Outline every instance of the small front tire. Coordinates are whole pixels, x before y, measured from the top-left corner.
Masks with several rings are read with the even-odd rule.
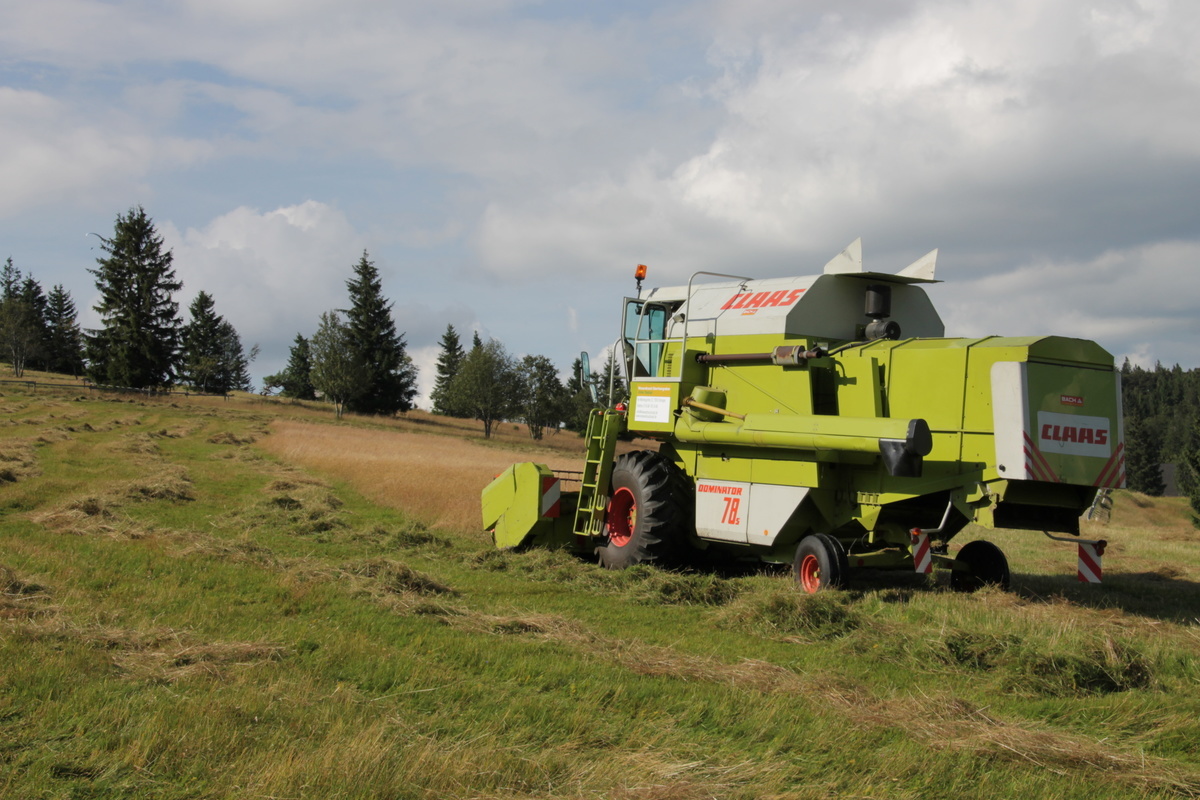
[[[845,549],[838,540],[826,534],[812,534],[802,539],[797,549],[793,564],[793,575],[801,589],[810,594],[832,588],[841,588],[845,586],[849,568]]]
[[[987,585],[995,585],[1007,591],[1010,584],[1010,572],[1007,560],[1000,548],[990,542],[983,540],[977,540],[964,545],[955,557],[959,565],[965,566],[966,570],[954,569],[951,574],[950,583],[953,590],[963,592],[973,592]]]

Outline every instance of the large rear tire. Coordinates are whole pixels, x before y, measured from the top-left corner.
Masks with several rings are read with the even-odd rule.
[[[622,569],[642,563],[668,564],[678,556],[683,546],[687,525],[685,482],[677,467],[667,458],[652,451],[639,451],[618,456],[614,465],[605,522],[607,542],[596,549],[600,564],[611,569]]]
[[[838,540],[826,534],[813,534],[803,538],[797,548],[793,564],[793,574],[800,588],[810,594],[833,588],[840,588],[845,586],[849,570],[847,555],[844,548]]]
[[[1010,572],[1006,557],[996,545],[984,540],[977,540],[964,545],[956,556],[956,561],[968,568],[964,570],[955,569],[951,574],[950,581],[952,589],[962,592],[973,592],[986,585],[996,585],[1007,591],[1010,584]]]

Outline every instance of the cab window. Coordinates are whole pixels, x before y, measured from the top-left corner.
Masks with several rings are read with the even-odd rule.
[[[666,334],[667,319],[671,311],[667,306],[631,299],[626,302],[623,338],[627,376],[631,379],[658,376]]]

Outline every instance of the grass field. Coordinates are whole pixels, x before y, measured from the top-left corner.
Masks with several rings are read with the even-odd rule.
[[[1183,502],[1120,494],[1110,523],[1089,532],[1111,541],[1101,587],[1076,583],[1074,548],[1025,532],[988,533],[1007,552],[1014,571],[1012,591],[959,595],[910,575],[876,576],[836,593],[800,597],[785,574],[681,574],[641,568],[615,574],[559,553],[495,553],[478,527],[478,490],[514,459],[578,468],[579,439],[562,433],[536,447],[510,425],[486,443],[475,425],[414,414],[403,420],[334,420],[317,407],[244,398],[127,399],[0,388],[0,798],[276,798],[1075,798],[1200,797],[1200,536],[1186,520]]]

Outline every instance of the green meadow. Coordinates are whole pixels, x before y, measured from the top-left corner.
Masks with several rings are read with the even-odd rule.
[[[416,416],[396,423],[351,418],[335,423],[331,412],[243,396],[232,400],[110,397],[0,385],[0,798],[747,798],[1167,798],[1200,796],[1200,537],[1182,501],[1118,493],[1111,520],[1085,530],[1110,541],[1102,586],[1077,583],[1074,548],[1028,532],[987,532],[1010,557],[1013,589],[964,595],[916,575],[859,575],[847,590],[805,597],[780,572],[678,573],[640,567],[616,574],[559,552],[500,553],[478,529],[386,500],[368,471],[321,470],[268,445],[285,416],[351,439],[367,429],[384,450],[427,453],[402,468],[419,487],[423,466],[462,445],[466,430]],[[468,520],[478,504],[478,483],[440,487]],[[508,460],[535,458],[515,435],[488,447]]]

